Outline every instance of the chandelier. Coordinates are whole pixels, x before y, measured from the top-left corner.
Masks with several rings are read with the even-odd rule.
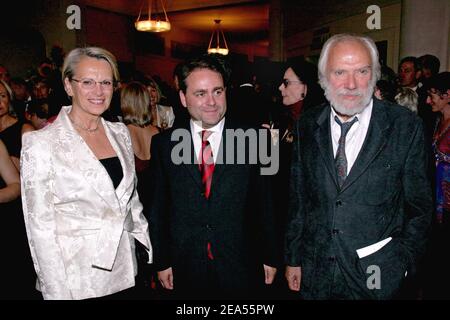
[[[165,20],[159,19],[159,16],[152,20],[152,0],[148,0],[148,20],[140,20],[141,15],[143,6],[145,0],[143,0],[140,10],[139,14],[135,23],[135,27],[138,31],[149,32],[163,32],[168,31],[172,28],[167,15],[164,4],[162,0],[160,0],[164,14]],[[157,2],[159,0],[154,0]]]
[[[226,40],[223,31],[220,26],[221,19],[216,19],[214,20],[215,24],[215,28],[212,33],[211,36],[207,52],[209,53],[207,54],[213,54],[215,53],[223,55],[227,55],[229,52]]]

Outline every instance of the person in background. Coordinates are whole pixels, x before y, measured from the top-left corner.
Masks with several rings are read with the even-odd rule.
[[[2,219],[2,223],[5,227],[0,234],[0,247],[4,261],[0,265],[0,272],[5,275],[0,286],[0,300],[21,300],[38,299],[35,288],[36,276],[34,272],[27,240],[21,207],[20,198],[20,182],[19,173],[17,169],[14,165],[2,140],[0,138],[0,211]]]
[[[438,113],[439,117],[435,127],[432,144],[436,162],[436,219],[439,224],[445,223],[449,225],[450,205],[450,72],[443,72],[431,78],[427,86],[428,90],[428,95],[427,102],[431,107],[433,112]]]
[[[439,73],[440,64],[440,60],[434,55],[427,54],[418,58],[421,65],[421,81],[424,85],[422,87],[418,88],[417,92],[419,96],[418,99],[418,113],[419,117],[423,119],[424,123],[426,136],[427,140],[427,144],[431,146],[433,142],[433,136],[436,123],[438,119],[439,113],[433,112],[431,107],[427,102],[428,95],[427,91],[428,86],[427,83],[431,78]]]
[[[406,107],[410,110],[416,114],[418,113],[418,94],[413,90],[409,88],[405,87],[399,87],[398,92],[395,97],[395,101],[400,105]]]
[[[150,106],[152,122],[152,125],[157,127],[162,130],[172,127],[175,119],[175,115],[171,106],[164,106],[159,104],[161,99],[162,95],[161,91],[158,85],[152,78],[146,77],[143,83],[149,91],[150,95]]]
[[[150,153],[151,143],[153,136],[159,133],[159,129],[151,124],[151,115],[148,107],[150,103],[150,96],[146,87],[139,82],[134,81],[125,85],[121,90],[121,108],[124,122],[129,130],[134,154],[136,174],[138,179],[137,190],[145,211],[151,204],[149,197],[144,196],[152,186],[152,181],[149,176],[149,168],[151,155]],[[137,256],[140,269],[137,279],[137,283],[136,287],[141,290],[143,295],[150,289],[154,287],[153,277],[154,271],[145,258],[146,254],[140,243],[136,243],[137,247]]]
[[[49,116],[49,107],[47,99],[36,99],[29,102],[26,114],[27,119],[36,130],[42,129],[50,123],[48,122]]]
[[[421,66],[421,72],[422,82],[424,82],[439,73],[440,65],[440,59],[435,56],[430,54],[426,54],[424,55],[419,57],[418,60]]]
[[[124,299],[132,297],[137,271],[134,242],[135,238],[147,248],[150,263],[152,256],[147,222],[142,213],[142,206],[136,190],[137,181],[134,164],[134,155],[129,132],[124,124],[107,122],[100,117],[110,104],[115,85],[119,78],[116,59],[110,52],[98,47],[74,48],[66,57],[62,72],[66,92],[72,99],[72,105],[63,107],[54,122],[42,129],[24,135],[21,157],[21,176],[23,212],[31,253],[38,278],[38,287],[45,299],[82,299],[103,297]]]
[[[7,83],[0,79],[0,137],[5,145],[12,160],[17,169],[19,170],[19,160],[22,143],[22,134],[34,130],[34,128],[29,124],[20,122],[17,118],[12,106],[13,96],[12,90]]]
[[[398,83],[400,87],[406,87],[410,88],[416,92],[419,87],[419,81],[421,74],[421,70],[419,62],[416,57],[409,56],[404,58],[400,61],[398,72]]]
[[[0,80],[1,80],[9,84],[10,80],[10,75],[7,68],[4,66],[0,64]]]
[[[29,89],[29,85],[24,79],[15,77],[10,80],[10,86],[13,92],[14,99],[12,103],[15,114],[16,113],[18,120],[22,123],[26,121],[25,116],[25,112],[28,106],[29,101],[31,100],[30,90]]]
[[[425,270],[423,282],[425,298],[430,299],[450,299],[450,293],[448,289],[450,285],[450,278],[448,271],[450,266],[448,262],[448,245],[450,241],[450,72],[442,72],[428,79],[425,85],[427,93],[427,98],[426,102],[433,112],[437,114],[437,119],[432,137],[432,142],[431,146],[432,150],[433,177],[435,209],[428,258],[424,260],[425,266]]]

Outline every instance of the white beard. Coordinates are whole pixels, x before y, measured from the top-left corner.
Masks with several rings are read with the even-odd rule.
[[[352,116],[356,114],[361,113],[369,104],[372,98],[374,90],[372,86],[369,86],[365,92],[360,90],[354,91],[344,89],[332,90],[328,85],[324,92],[326,97],[337,113],[347,116]],[[360,99],[346,103],[342,103],[339,96],[344,94],[350,94],[355,95],[360,97]]]

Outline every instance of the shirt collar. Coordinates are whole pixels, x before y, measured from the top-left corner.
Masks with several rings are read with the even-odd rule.
[[[207,130],[213,133],[217,133],[221,134],[223,130],[225,121],[225,117],[224,117],[214,126],[210,128],[206,129],[204,129],[201,125],[201,123],[202,122],[191,119],[190,122],[191,132],[197,136],[200,133],[204,130]]]
[[[366,108],[361,112],[357,114],[356,114],[345,121],[337,114],[333,107],[331,107],[331,118],[334,123],[334,119],[336,115],[342,123],[351,121],[356,117],[358,117],[358,122],[361,124],[368,124],[370,121],[370,117],[372,112],[373,104],[373,98],[372,98]]]

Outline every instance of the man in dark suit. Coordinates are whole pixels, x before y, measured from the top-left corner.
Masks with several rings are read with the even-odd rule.
[[[297,126],[291,177],[291,188],[290,215],[286,236],[286,277],[291,290],[299,291],[304,299],[386,299],[395,297],[404,280],[414,274],[415,266],[425,247],[426,235],[430,222],[432,207],[430,188],[426,173],[427,157],[425,150],[422,123],[419,118],[405,108],[372,98],[375,84],[381,74],[376,46],[370,38],[343,34],[331,37],[324,45],[319,61],[319,78],[329,103],[317,107],[304,114]]]
[[[227,73],[217,58],[212,56],[202,56],[187,61],[181,66],[179,74],[180,98],[183,105],[189,112],[191,119],[180,128],[173,128],[154,137],[152,143],[152,179],[154,186],[149,217],[154,253],[154,262],[161,285],[166,289],[173,290],[176,298],[255,298],[263,286],[272,282],[276,272],[279,250],[272,209],[269,201],[267,178],[260,174],[260,165],[251,163],[239,164],[228,158],[230,151],[236,156],[250,153],[248,146],[243,149],[235,148],[230,150],[228,143],[230,139],[228,133],[234,126],[225,119]],[[199,160],[180,162],[177,156],[180,145],[184,147],[186,142],[188,147],[181,156]]]

